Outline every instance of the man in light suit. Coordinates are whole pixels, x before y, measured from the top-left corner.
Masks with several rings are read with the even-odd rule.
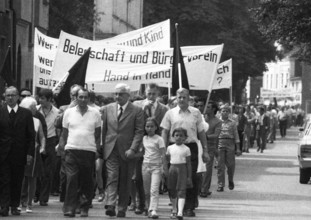
[[[103,153],[104,160],[106,161],[107,177],[106,191],[107,195],[107,206],[106,215],[111,216],[115,216],[116,214],[115,207],[118,199],[118,212],[117,217],[125,217],[129,198],[129,190],[131,187],[131,180],[135,165],[134,157],[138,150],[140,144],[141,144],[144,133],[144,117],[142,109],[129,102],[130,94],[130,89],[128,85],[120,83],[115,88],[115,96],[116,102],[110,104],[102,108],[103,132],[102,130]]]
[[[1,208],[0,213],[1,216],[8,216],[9,212],[9,207],[11,207],[11,215],[21,215],[17,208],[19,206],[20,202],[21,191],[25,165],[31,163],[35,149],[35,134],[32,113],[28,110],[17,105],[19,97],[18,89],[12,86],[5,89],[5,98],[6,104],[0,108],[0,183],[0,204]]]

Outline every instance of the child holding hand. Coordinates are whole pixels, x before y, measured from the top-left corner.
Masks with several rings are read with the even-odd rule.
[[[168,187],[173,209],[172,211],[171,218],[176,218],[182,220],[183,218],[183,211],[185,203],[186,191],[187,187],[192,188],[192,181],[191,158],[191,154],[190,150],[184,143],[187,137],[187,131],[182,128],[177,128],[173,131],[172,135],[175,140],[175,144],[168,146],[166,154],[167,159],[170,163],[170,167],[168,173]]]

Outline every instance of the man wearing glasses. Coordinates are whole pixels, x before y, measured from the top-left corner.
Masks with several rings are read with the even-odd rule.
[[[6,104],[0,108],[0,183],[0,207],[1,205],[0,215],[4,216],[8,216],[9,212],[9,207],[11,207],[11,215],[21,215],[17,207],[19,206],[20,202],[21,191],[25,165],[31,163],[35,149],[35,135],[33,119],[32,115],[30,111],[21,107],[17,104],[19,97],[18,89],[12,86],[5,89],[5,98]]]

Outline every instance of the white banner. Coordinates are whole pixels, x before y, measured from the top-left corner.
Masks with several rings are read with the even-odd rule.
[[[49,37],[40,32],[37,28],[35,28],[34,41],[34,66],[33,70],[34,74],[33,78],[35,86],[43,88],[48,88],[54,85],[49,83],[50,81],[50,75],[51,75],[54,63],[55,56],[57,52],[57,48],[59,40],[54,38]]]
[[[212,90],[222,89],[226,88],[229,89],[232,85],[232,59],[230,59],[228,60],[223,62],[218,65],[217,71],[215,76],[213,85]]]
[[[170,19],[142,28],[129,32],[122,34],[116,36],[108,39],[100,40],[110,44],[114,44],[135,47],[143,47],[166,48],[170,48],[170,39],[171,41],[170,32]]]
[[[133,31],[118,35],[114,37],[107,39],[96,41],[105,44],[117,44],[136,47],[136,46],[145,47],[166,48],[170,48],[170,19]],[[36,28],[34,38],[34,78],[34,86],[44,88],[54,87],[58,81],[50,77],[53,68],[55,56],[57,52],[57,48],[59,41],[58,39],[49,37],[43,34]]]
[[[53,70],[52,79],[56,82],[63,78],[64,75],[84,53],[91,46],[90,57],[87,70],[86,79],[89,88],[99,92],[111,92],[116,84],[120,82],[124,82],[130,85],[133,91],[138,89],[140,84],[153,82],[156,83],[166,83],[171,82],[171,66],[173,59],[173,48],[167,49],[132,47],[127,47],[116,45],[111,45],[101,41],[92,41],[62,32],[61,32],[58,49]],[[223,45],[216,45],[212,46],[205,46],[183,47],[182,51],[190,85],[190,89],[201,90],[207,90],[211,87],[220,58],[222,51]]]

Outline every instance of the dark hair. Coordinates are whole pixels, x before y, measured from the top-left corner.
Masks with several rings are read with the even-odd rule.
[[[41,89],[38,95],[40,97],[38,98],[43,97],[44,97],[48,100],[51,100],[53,97],[53,93],[51,89]]]
[[[240,106],[240,109],[243,109],[242,113],[244,114],[246,112],[246,108],[244,106]]]
[[[158,90],[159,90],[159,86],[155,83],[151,83],[147,84],[147,87],[146,88],[154,89],[154,88]]]
[[[187,130],[181,127],[177,127],[179,128],[175,128],[173,131],[172,135],[174,138],[175,133],[178,132],[182,133],[186,136],[184,137],[188,137],[187,134]]]
[[[210,104],[212,108],[213,110],[214,108],[214,114],[216,115],[218,110],[219,110],[218,104],[217,103],[213,101],[209,101],[208,105],[209,104]]]
[[[153,122],[154,124],[157,128],[155,131],[156,134],[160,129],[159,125],[155,118],[153,117],[148,117],[145,122],[145,126],[147,123],[148,122]]]
[[[26,88],[22,88],[19,93],[19,95],[21,95],[23,91],[27,91],[31,93],[29,94],[32,94],[32,91],[30,89]]]

